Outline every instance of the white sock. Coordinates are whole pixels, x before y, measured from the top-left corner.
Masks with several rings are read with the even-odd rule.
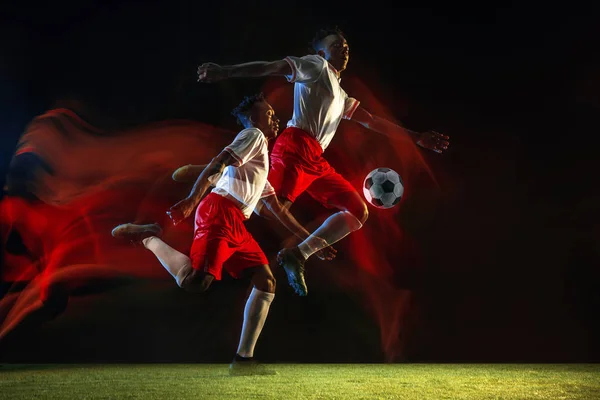
[[[191,268],[191,261],[189,257],[171,247],[159,238],[154,236],[152,236],[142,240],[143,245],[149,250],[152,251],[163,266],[175,279],[178,285],[181,287],[181,282],[185,277]]]
[[[316,252],[339,241],[350,233],[361,228],[363,224],[349,212],[345,211],[341,211],[332,215],[316,230],[305,240],[297,246],[306,260]],[[328,245],[322,244],[324,239]]]
[[[254,348],[261,332],[268,314],[270,306],[276,294],[266,292],[253,288],[253,289],[247,300],[244,312],[244,320],[239,344],[237,354],[243,357],[253,357]]]

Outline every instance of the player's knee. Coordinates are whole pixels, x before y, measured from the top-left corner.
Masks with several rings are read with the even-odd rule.
[[[270,293],[275,293],[276,285],[276,280],[274,276],[270,273],[260,273],[252,279],[254,287],[259,290]]]
[[[182,288],[188,292],[195,293],[202,293],[207,291],[211,284],[214,278],[212,275],[205,274],[202,278],[192,279],[187,279],[182,282]]]
[[[206,275],[195,285],[190,286],[187,290],[187,291],[197,293],[201,293],[206,292],[211,285],[212,281],[213,281],[214,277],[210,275]]]
[[[183,268],[177,276],[177,282],[180,287],[185,290],[189,292],[196,293],[201,293],[207,291],[214,279],[214,276],[210,274],[201,271],[195,270],[189,267],[184,270]]]
[[[359,217],[358,218],[361,222],[361,224],[365,224],[369,216],[369,212],[367,206],[365,202],[363,202],[362,205],[362,211]]]
[[[264,292],[273,293],[275,293],[276,286],[276,282],[275,278],[271,276],[259,281],[256,281],[254,284],[255,288]]]
[[[355,203],[357,204],[353,204],[347,211],[351,213],[361,224],[362,225],[364,225],[368,218],[369,214],[369,212],[366,203],[362,201],[358,202]]]
[[[335,207],[342,211],[348,212],[362,225],[355,228],[358,229],[368,220],[369,212],[366,204],[357,192],[353,192],[349,193],[343,193],[329,200],[330,205]]]
[[[275,293],[276,285],[276,279],[271,275],[267,277],[266,277],[264,281],[264,288],[260,290],[270,293]]]

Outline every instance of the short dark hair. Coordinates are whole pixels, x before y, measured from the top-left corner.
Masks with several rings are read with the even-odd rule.
[[[246,96],[238,106],[232,110],[231,114],[237,118],[238,124],[243,125],[240,116],[242,115],[249,116],[249,111],[251,110],[255,103],[260,102],[265,100],[264,95],[261,91],[260,93],[250,96]]]
[[[345,37],[345,34],[336,26],[330,29],[330,27],[318,30],[312,40],[310,45],[315,54],[318,50],[321,43],[323,39],[330,35],[336,34]]]

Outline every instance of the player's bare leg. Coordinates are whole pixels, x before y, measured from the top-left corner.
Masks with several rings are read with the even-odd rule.
[[[366,205],[357,192],[343,192],[329,200],[329,204],[341,210],[331,216],[305,240],[296,247],[282,249],[278,254],[277,258],[280,264],[286,271],[289,283],[300,296],[307,296],[307,288],[304,277],[304,263],[310,256],[328,246],[330,246],[342,239],[352,232],[360,229],[368,217],[368,210]]]
[[[127,223],[115,227],[112,232],[112,237],[129,240],[135,244],[141,244],[147,249],[153,252],[162,265],[172,276],[176,281],[179,286],[187,290],[197,292],[205,291],[212,281],[211,276],[206,279],[204,283],[198,283],[196,279],[188,279],[194,271],[191,266],[191,261],[189,257],[182,253],[174,249],[160,239],[162,230],[158,224],[151,224],[143,225]]]
[[[277,256],[278,263],[285,271],[289,284],[298,295],[303,296],[307,296],[307,288],[304,277],[304,262],[305,260],[299,252],[298,247],[286,248],[280,251]],[[282,199],[281,202],[283,207],[287,210],[291,207],[292,203],[289,199]]]
[[[298,245],[298,249],[305,260],[325,247],[332,245],[345,237],[349,234],[361,228],[368,218],[368,210],[366,204],[357,192],[345,192],[333,197],[329,201],[329,205],[341,210],[332,215],[304,241]]]
[[[252,269],[252,279],[253,288],[246,302],[244,313],[244,320],[238,348],[236,355],[230,366],[230,374],[235,376],[254,375],[273,375],[277,373],[254,361],[254,349],[267,317],[270,307],[275,295],[275,280],[268,265],[263,265]]]

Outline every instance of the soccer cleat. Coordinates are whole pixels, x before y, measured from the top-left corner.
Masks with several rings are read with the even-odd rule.
[[[161,227],[157,223],[151,224],[147,224],[143,225],[137,224],[128,223],[119,225],[112,230],[112,236],[119,239],[123,239],[131,241],[135,245],[140,245],[144,239],[153,236],[159,237],[162,233]]]
[[[172,179],[177,182],[184,183],[191,183],[195,182],[203,170],[204,166],[193,165],[189,164],[190,165],[183,166],[174,171],[172,175]]]
[[[265,375],[275,375],[279,374],[276,371],[269,368],[263,364],[259,363],[252,358],[243,359],[242,357],[237,356],[232,362],[229,367],[229,374],[232,376],[242,376]]]
[[[304,262],[305,262],[297,249],[285,248],[278,253],[277,258],[279,265],[283,267],[285,271],[290,285],[299,296],[307,296],[308,289],[307,288],[304,276]]]

